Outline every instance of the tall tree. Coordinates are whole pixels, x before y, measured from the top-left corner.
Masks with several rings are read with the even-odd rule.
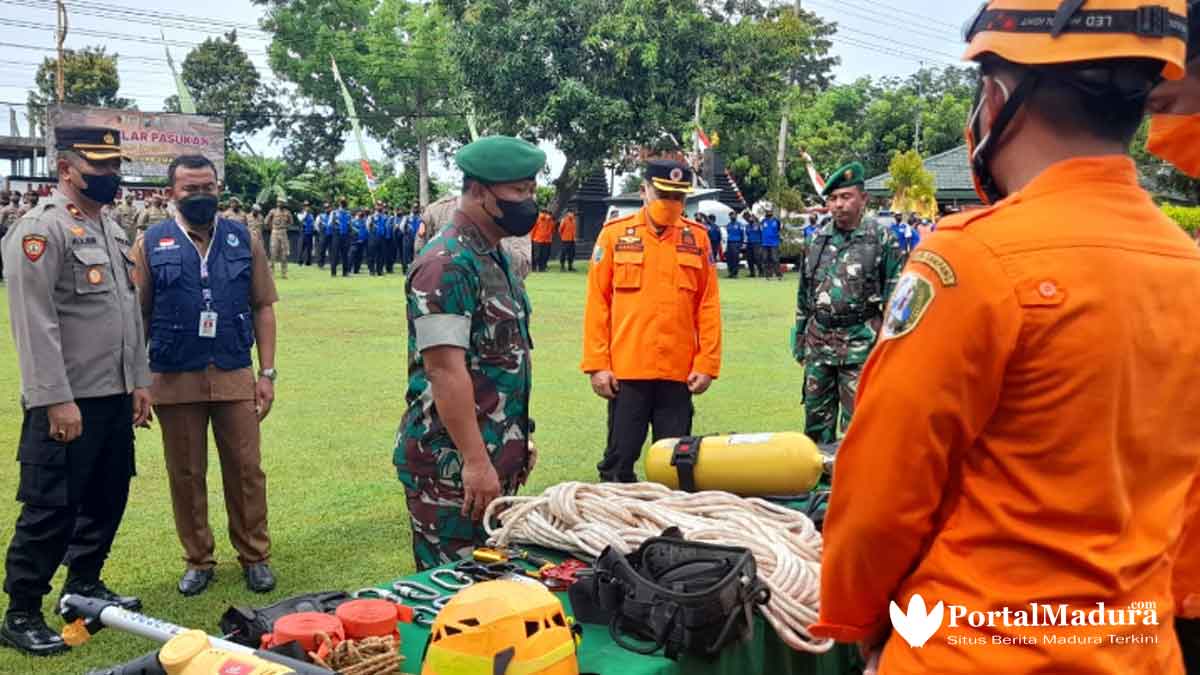
[[[737,58],[722,56],[744,44],[745,33],[753,29],[747,10],[766,16],[765,6],[751,0],[730,8],[721,3],[701,5],[692,0],[628,0],[618,3],[601,0],[442,0],[458,26],[452,51],[461,67],[466,88],[486,128],[550,141],[567,156],[564,171],[557,177],[555,210],[561,210],[571,200],[582,179],[606,161],[620,161],[638,155],[629,148],[681,151],[692,127],[695,99],[709,91],[730,103],[741,102],[767,89],[783,87],[789,53],[780,43],[754,42],[764,49],[739,49]],[[737,86],[738,73],[754,81]]]
[[[334,170],[337,158],[342,152],[351,126],[348,118],[325,106],[310,106],[306,108],[299,106],[277,118],[271,134],[272,139],[283,142],[282,156],[290,171],[297,173],[309,171]]]
[[[237,41],[236,30],[221,37],[209,38],[189,52],[182,64],[181,76],[192,95],[199,113],[224,116],[226,128],[226,151],[245,144],[246,137],[268,127],[279,110],[273,88],[263,82],[257,69]],[[164,110],[180,112],[178,96],[173,95],[164,101]]]
[[[438,144],[461,141],[467,132],[454,61],[450,59],[446,47],[455,39],[445,16],[436,5],[402,0],[346,0],[335,3],[324,0],[254,0],[269,7],[262,26],[274,35],[269,51],[271,66],[282,77],[295,83],[300,94],[345,116],[347,112],[329,62],[334,58],[356,105],[362,125],[394,155],[417,160],[423,202],[429,200],[429,156]]]
[[[821,168],[828,170],[850,160],[862,161],[870,177],[884,173],[895,153],[916,149],[917,121],[920,117],[920,150],[922,155],[929,156],[952,149],[963,143],[962,131],[972,102],[974,74],[970,69],[951,67],[943,70],[925,69],[907,78],[862,78],[852,83],[834,86],[807,100],[793,115],[793,148],[807,150]],[[798,165],[790,173],[791,185],[807,185]]]
[[[132,101],[118,96],[120,83],[117,65],[118,54],[106,54],[105,46],[95,47],[86,47],[80,50],[64,50],[63,58],[64,102],[70,104],[123,109],[132,107]],[[35,74],[35,89],[28,93],[28,107],[31,126],[35,124],[44,129],[46,106],[57,103],[57,58],[46,57]]]

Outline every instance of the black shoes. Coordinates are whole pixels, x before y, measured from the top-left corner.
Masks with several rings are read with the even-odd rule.
[[[247,588],[256,593],[266,593],[272,591],[276,585],[276,580],[268,564],[264,562],[250,565],[244,568],[244,572]]]
[[[27,655],[36,656],[49,656],[66,653],[70,649],[59,635],[49,629],[40,610],[27,612],[10,610],[6,615],[0,629],[0,644],[13,648]]]
[[[113,603],[129,611],[138,611],[143,607],[139,598],[132,596],[122,596],[112,591],[101,580],[91,581],[84,581],[68,579],[64,585],[60,598],[64,595],[78,595],[102,600]]]
[[[178,585],[179,592],[185,596],[189,597],[198,595],[206,590],[215,577],[214,571],[211,569],[204,570],[194,569],[188,569],[181,579]]]

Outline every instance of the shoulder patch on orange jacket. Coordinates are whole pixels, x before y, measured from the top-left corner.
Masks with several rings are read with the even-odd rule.
[[[914,330],[932,303],[936,294],[933,284],[923,276],[909,270],[902,275],[889,301],[880,336],[881,341],[902,337]]]

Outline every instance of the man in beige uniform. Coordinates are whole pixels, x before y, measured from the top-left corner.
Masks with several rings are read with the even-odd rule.
[[[139,233],[144,232],[148,227],[168,219],[170,215],[164,207],[163,197],[155,193],[151,198],[148,206],[140,212],[137,218],[137,229]]]
[[[262,210],[260,204],[253,204],[246,217],[245,223],[253,235],[266,241],[264,230],[265,220],[262,214]]]
[[[418,255],[425,245],[435,237],[441,229],[450,223],[458,206],[458,195],[451,194],[436,201],[426,207],[421,217],[422,223],[417,233],[414,249],[414,258]],[[513,272],[523,279],[527,278],[532,270],[532,242],[529,234],[521,237],[506,237],[500,241],[500,246],[508,256]]]
[[[274,401],[275,317],[273,306],[278,298],[261,240],[249,234],[243,224],[216,217],[217,176],[212,163],[201,155],[178,156],[168,169],[171,194],[178,219],[150,228],[133,248],[142,311],[148,327],[152,398],[161,426],[176,527],[188,567],[177,588],[186,597],[202,593],[214,579],[214,538],[209,525],[206,476],[208,460],[207,441],[210,422],[220,458],[229,532],[249,589],[258,593],[273,590],[276,581],[269,567],[270,542],[267,525],[266,477],[261,467],[260,425]],[[255,378],[250,351],[254,341],[258,346],[259,376]],[[205,314],[212,314],[211,331],[205,332]]]
[[[134,197],[133,193],[127,191],[122,202],[115,209],[115,213],[116,219],[124,231],[128,240],[131,242],[136,239],[137,231],[137,222],[140,212],[134,203]]]
[[[1,246],[7,267],[10,322],[21,374],[23,417],[17,456],[20,465],[17,498],[23,504],[7,554],[5,586],[10,602],[0,634],[0,643],[34,656],[62,653],[68,646],[44,624],[41,603],[60,564],[69,568],[63,592],[101,598],[135,610],[141,605],[137,598],[117,596],[101,580],[101,573],[124,512],[135,467],[133,426],[148,423],[150,376],[141,320],[127,256],[129,241],[114,221],[101,215],[103,206],[112,202],[119,187],[122,157],[118,131],[99,127],[57,127],[56,132],[58,189],[11,227]]]
[[[287,279],[288,258],[290,251],[288,236],[288,231],[294,220],[293,214],[287,209],[285,199],[279,198],[276,202],[276,206],[267,216],[266,223],[271,232],[270,247],[271,271],[274,275],[276,263],[281,264],[283,279]]]
[[[221,217],[241,223],[244,225],[248,223],[246,213],[243,209],[240,200],[236,197],[232,197],[229,201],[229,209],[222,213]]]

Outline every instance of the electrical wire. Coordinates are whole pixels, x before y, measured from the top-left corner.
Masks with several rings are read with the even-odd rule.
[[[838,13],[836,14],[827,14],[824,18],[836,20],[840,29],[846,27],[843,15],[865,20],[878,25],[881,17],[857,12],[840,5],[820,0],[807,0],[810,4],[825,7]],[[914,35],[960,46],[962,42],[959,36],[955,33],[942,32],[937,30],[912,26],[904,26],[904,35]]]

